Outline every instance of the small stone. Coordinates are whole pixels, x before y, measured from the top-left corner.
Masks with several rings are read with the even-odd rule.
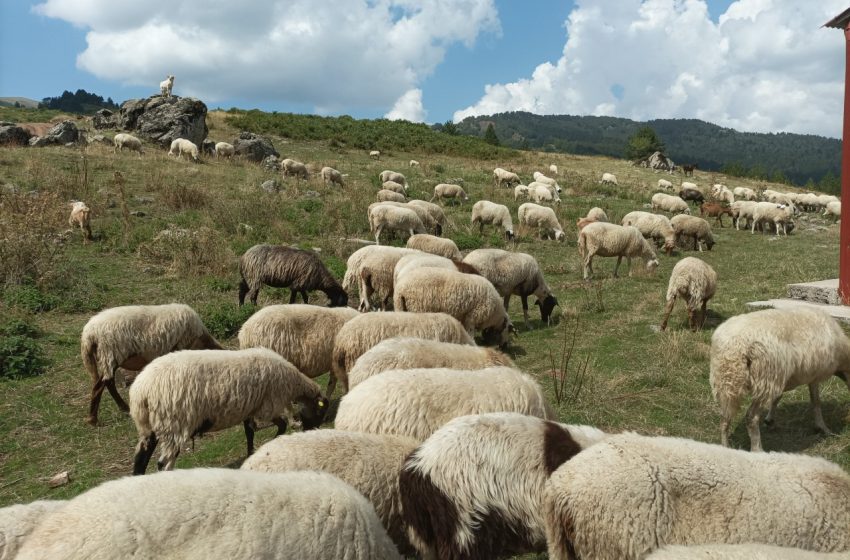
[[[66,485],[70,482],[70,477],[68,471],[64,471],[55,475],[48,481],[48,485],[50,488],[54,488]]]
[[[272,193],[278,193],[280,190],[280,186],[279,182],[275,179],[265,180],[261,185],[261,188],[267,192]]]
[[[321,197],[321,194],[316,191],[310,190],[303,192],[303,197],[306,198],[310,199],[317,198]]]

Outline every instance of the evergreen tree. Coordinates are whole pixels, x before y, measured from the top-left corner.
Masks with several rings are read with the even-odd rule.
[[[457,126],[450,120],[448,120],[442,125],[441,130],[442,132],[451,135],[455,135],[459,134]]]
[[[495,130],[493,123],[489,123],[483,138],[485,142],[497,146],[501,144]]]
[[[628,140],[625,155],[628,160],[642,160],[647,158],[657,151],[663,152],[665,148],[664,144],[653,129],[648,126],[643,126],[636,131]]]

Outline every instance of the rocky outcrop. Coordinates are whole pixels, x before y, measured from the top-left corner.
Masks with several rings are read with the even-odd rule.
[[[28,143],[30,147],[41,147],[51,145],[73,145],[81,140],[81,134],[75,123],[69,120],[65,120],[53,126],[42,136],[33,136],[29,138]]]
[[[25,146],[28,144],[31,134],[27,131],[14,123],[8,122],[0,122],[0,145],[18,145]]]
[[[92,124],[93,128],[98,130],[112,128],[116,127],[118,123],[118,116],[112,111],[108,109],[101,109],[92,116]]]
[[[235,153],[255,162],[261,162],[269,156],[279,157],[281,155],[275,149],[271,141],[264,137],[250,132],[242,132],[237,139],[233,142]]]
[[[186,97],[171,97],[153,96],[145,99],[129,100],[122,104],[118,117],[118,127],[167,148],[175,138],[186,138],[200,147],[209,132],[205,120],[207,109],[206,105],[198,99]]]

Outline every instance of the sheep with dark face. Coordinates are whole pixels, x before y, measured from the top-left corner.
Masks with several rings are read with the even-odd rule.
[[[239,288],[239,304],[242,305],[247,295],[252,303],[256,304],[259,291],[263,284],[275,287],[290,287],[290,303],[294,303],[297,293],[300,293],[304,303],[308,303],[308,291],[321,290],[328,298],[330,307],[346,306],[349,298],[339,283],[328,270],[315,252],[282,246],[262,244],[251,247],[240,259],[240,272],[242,279]]]

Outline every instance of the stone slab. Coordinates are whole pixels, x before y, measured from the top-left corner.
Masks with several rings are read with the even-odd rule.
[[[831,305],[840,305],[842,303],[838,294],[838,279],[831,279],[820,281],[803,283],[789,284],[787,287],[789,298]]]
[[[773,299],[769,300],[752,302],[747,303],[747,307],[756,308],[797,309],[808,308],[814,308],[824,311],[834,318],[844,323],[850,324],[850,306],[838,305],[831,305],[819,303],[814,303],[797,299]]]

